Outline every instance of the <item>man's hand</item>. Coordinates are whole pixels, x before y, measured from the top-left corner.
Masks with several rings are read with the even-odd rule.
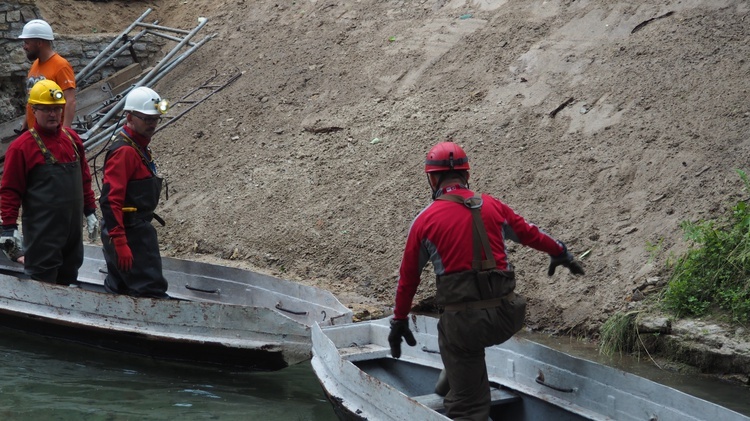
[[[23,256],[23,241],[17,227],[5,227],[0,235],[0,247],[9,260],[16,261]]]
[[[99,222],[96,216],[95,211],[86,216],[87,230],[90,242],[94,242],[98,236],[99,228]]]
[[[556,267],[561,265],[568,268],[573,275],[581,275],[585,274],[583,267],[580,264],[568,250],[565,244],[561,242],[559,242],[563,248],[563,252],[556,256],[550,256],[550,263],[548,271],[548,276],[554,275]]]
[[[117,257],[118,267],[122,270],[126,272],[130,271],[132,269],[133,261],[133,256],[131,250],[128,245],[126,237],[117,237],[113,239],[114,244]]]
[[[388,339],[390,345],[392,358],[400,358],[401,354],[401,344],[402,338],[406,340],[406,343],[410,346],[416,346],[416,341],[412,333],[409,328],[408,319],[399,320],[391,319],[390,324],[390,332]]]

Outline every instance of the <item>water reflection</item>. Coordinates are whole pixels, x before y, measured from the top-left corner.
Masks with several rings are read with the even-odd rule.
[[[120,421],[125,420],[262,420],[337,421],[331,406],[326,400],[308,362],[276,372],[230,372],[216,369],[166,363],[38,338],[0,329],[0,421],[27,420],[83,421],[94,420]],[[594,345],[571,338],[522,333],[527,338],[578,357],[612,366],[659,382],[750,416],[750,389],[706,377],[685,375],[657,368],[644,357],[640,361],[627,356],[606,357],[599,354]]]
[[[750,388],[711,377],[694,374],[683,374],[666,368],[667,364],[659,363],[661,368],[656,366],[650,359],[648,355],[644,355],[639,359],[625,355],[616,355],[609,357],[600,354],[594,344],[568,337],[560,337],[534,333],[520,332],[519,336],[542,344],[580,358],[610,366],[646,378],[708,401],[713,402],[743,414],[750,416]]]
[[[72,345],[0,330],[0,419],[5,420],[155,420],[297,420],[332,421],[337,419],[330,405],[326,400],[308,362],[276,372],[229,372],[216,369],[156,362],[146,359],[100,351],[87,347]]]

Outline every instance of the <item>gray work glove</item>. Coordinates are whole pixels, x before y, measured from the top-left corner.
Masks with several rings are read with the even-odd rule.
[[[550,263],[548,271],[548,276],[554,275],[556,267],[561,265],[568,268],[573,275],[581,275],[585,274],[583,267],[580,264],[568,250],[565,244],[561,242],[558,243],[563,247],[563,252],[556,256],[550,256]]]
[[[3,229],[0,235],[0,247],[2,251],[8,258],[10,260],[15,262],[19,257],[23,256],[23,242],[22,237],[17,228],[9,228],[11,227]]]
[[[408,319],[399,320],[391,319],[390,324],[390,333],[388,337],[392,357],[396,358],[400,358],[401,354],[401,344],[402,338],[406,340],[406,343],[410,346],[416,346],[416,341],[408,325]]]
[[[88,236],[90,241],[93,242],[97,239],[99,230],[99,222],[94,211],[92,213],[86,216],[86,220]]]

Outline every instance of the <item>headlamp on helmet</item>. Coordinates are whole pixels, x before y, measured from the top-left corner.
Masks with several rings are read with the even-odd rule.
[[[127,94],[125,100],[124,111],[135,111],[147,115],[157,115],[166,113],[169,108],[169,102],[166,100],[161,98],[155,91],[150,88],[141,86],[143,87],[137,87]]]
[[[165,99],[161,99],[156,105],[156,107],[160,114],[166,114],[169,108],[169,101]]]
[[[64,94],[60,86],[51,80],[44,79],[35,83],[29,93],[28,103],[34,105],[64,105],[66,102]]]

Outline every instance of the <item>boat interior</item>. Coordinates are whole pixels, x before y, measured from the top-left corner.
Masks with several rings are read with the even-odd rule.
[[[432,366],[411,362],[407,359],[395,359],[389,357],[390,349],[373,344],[363,346],[355,346],[339,350],[343,355],[361,370],[371,376],[393,387],[418,402],[440,413],[445,414],[442,396],[434,392],[441,370]],[[557,406],[538,398],[515,391],[491,381],[491,406],[490,419],[495,420],[513,420],[517,421],[550,420],[570,421],[588,419],[577,414],[562,410]]]

